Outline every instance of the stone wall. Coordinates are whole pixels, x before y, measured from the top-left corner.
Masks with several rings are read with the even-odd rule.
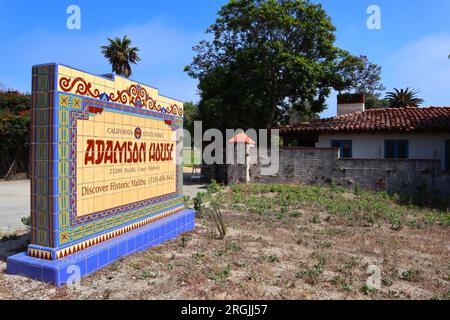
[[[361,188],[367,190],[384,191],[406,195],[428,192],[438,197],[450,197],[450,174],[441,170],[441,160],[415,160],[411,159],[397,160],[373,159],[339,159],[337,149],[299,148],[282,148],[280,152],[280,167],[278,173],[273,175],[261,175],[262,164],[251,165],[251,182],[274,183],[295,183],[300,182],[310,184],[330,184],[333,180],[336,184],[346,187],[353,187],[358,184]],[[242,180],[240,175],[243,171],[238,169],[239,165],[229,165],[227,171],[229,184]]]

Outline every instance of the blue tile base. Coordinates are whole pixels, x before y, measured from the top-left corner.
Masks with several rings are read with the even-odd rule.
[[[54,284],[59,287],[70,281],[70,276],[73,279],[74,274],[78,274],[82,277],[92,273],[99,269],[104,267],[121,257],[141,251],[160,244],[181,234],[193,230],[195,226],[195,212],[192,210],[185,210],[181,212],[125,234],[62,259],[55,261],[44,260],[30,257],[26,253],[22,253],[12,256],[7,259],[7,273],[11,275],[22,275],[36,280]]]

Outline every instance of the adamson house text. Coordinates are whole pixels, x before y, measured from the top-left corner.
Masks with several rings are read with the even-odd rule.
[[[90,165],[133,163],[158,162],[166,162],[173,161],[174,143],[159,143],[133,142],[129,141],[122,142],[110,140],[92,140],[87,140],[87,148],[85,154],[84,165]]]

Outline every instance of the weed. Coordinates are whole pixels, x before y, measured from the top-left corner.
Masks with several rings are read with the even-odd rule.
[[[193,254],[192,255],[193,259],[197,262],[202,262],[202,260],[205,256],[205,254],[197,252]]]
[[[264,259],[270,263],[274,263],[279,262],[279,261],[278,257],[271,255],[264,258]]]
[[[217,180],[212,179],[211,183],[209,184],[207,188],[207,192],[210,194],[215,194],[221,191],[221,186],[215,181]]]
[[[323,249],[327,248],[331,248],[332,247],[332,243],[330,242],[322,242],[324,243],[320,243],[319,246],[321,248],[325,248]]]
[[[238,251],[242,250],[242,249],[238,242],[236,241],[227,241],[226,244],[226,249],[229,251]]]
[[[242,250],[238,242],[234,241],[227,241],[224,247],[224,248],[217,250],[214,253],[215,256],[220,257],[225,255],[231,252],[234,252]]]
[[[337,275],[339,276],[334,277],[332,281],[333,284],[340,286],[342,290],[347,291],[352,291],[353,289],[351,282],[351,281],[352,280],[345,276]]]
[[[182,248],[186,248],[187,244],[191,239],[192,241],[192,238],[190,237],[188,237],[184,235],[181,238],[181,246]]]
[[[247,208],[248,212],[263,215],[273,214],[280,219],[295,210],[301,209],[315,212],[320,211],[342,216],[350,223],[360,220],[373,224],[382,219],[387,220],[391,223],[392,229],[399,230],[403,225],[420,226],[423,220],[430,224],[439,224],[450,226],[450,213],[444,209],[434,210],[423,207],[412,205],[405,206],[398,195],[390,195],[385,192],[371,192],[359,190],[359,187],[355,187],[358,197],[349,198],[343,195],[344,189],[333,182],[330,187],[303,185],[263,184],[235,185],[231,186],[230,201],[234,204],[239,204]],[[413,221],[408,225],[409,217],[414,217]],[[266,197],[268,193],[276,194],[272,197]],[[318,221],[318,217],[313,217],[313,221]],[[296,217],[296,212],[291,215]]]
[[[436,295],[431,299],[434,300],[439,300],[446,301],[450,301],[450,291],[448,291],[445,293]]]
[[[355,185],[354,194],[358,196],[360,196],[362,193],[362,191],[359,183],[357,182]]]
[[[302,216],[303,215],[302,212],[301,212],[298,210],[293,210],[295,211],[291,211],[289,214],[290,217],[297,218]]]
[[[317,224],[321,222],[320,216],[317,214],[315,214],[310,220],[311,223]]]
[[[218,238],[223,240],[226,235],[226,226],[224,222],[222,213],[221,209],[223,206],[223,198],[221,195],[217,195],[211,199],[210,204],[206,209],[206,214],[209,219],[212,220],[215,226],[218,233]]]
[[[284,211],[280,211],[276,213],[276,218],[279,220],[283,220],[285,216],[285,212]]]
[[[342,272],[354,269],[358,264],[357,259],[355,257],[351,257],[350,261],[347,262],[341,266],[339,270]]]
[[[240,260],[234,261],[234,264],[239,267],[244,267],[246,266],[246,262],[244,260],[238,259]]]
[[[389,279],[383,278],[382,280],[382,284],[387,287],[389,287],[393,285],[393,281]]]
[[[13,234],[12,235],[4,236],[1,238],[0,242],[2,242],[13,241],[18,240],[19,237],[17,235]]]
[[[361,292],[366,295],[371,295],[375,294],[378,290],[376,288],[372,288],[370,287],[366,284],[361,288]]]
[[[231,267],[228,263],[227,265],[222,271],[215,273],[210,273],[209,276],[210,279],[216,281],[222,282],[226,280],[230,276],[231,272]]]
[[[144,270],[139,278],[140,280],[153,279],[158,277],[159,275],[159,273],[151,271],[152,270]]]
[[[184,208],[187,209],[189,208],[190,198],[190,196],[184,196],[183,199],[184,204]]]
[[[324,269],[323,268],[325,264],[325,257],[321,256],[319,256],[319,262],[311,268],[309,268],[304,264],[302,262],[301,269],[296,275],[297,278],[302,278],[309,282],[313,284],[317,283],[318,279],[323,273]]]
[[[128,265],[132,268],[136,270],[140,270],[142,268],[142,264],[138,262],[132,262]]]
[[[421,275],[421,271],[416,269],[410,269],[403,272],[402,273],[400,278],[405,281],[412,282],[416,282],[420,281]]]
[[[205,201],[206,200],[208,196],[207,193],[203,192],[200,192],[193,198],[194,208],[195,211],[202,217],[204,209]]]
[[[23,217],[21,220],[22,223],[29,229],[31,226],[31,217],[29,216],[27,217]]]
[[[389,290],[387,294],[388,294],[389,298],[399,298],[400,296],[400,295],[397,291],[393,290]]]

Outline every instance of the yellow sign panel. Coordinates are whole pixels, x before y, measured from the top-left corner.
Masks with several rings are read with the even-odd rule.
[[[166,122],[162,119],[136,116],[131,114],[125,114],[104,109],[87,120],[77,120],[77,179],[77,216],[79,217],[164,195],[176,193],[176,134]]]

